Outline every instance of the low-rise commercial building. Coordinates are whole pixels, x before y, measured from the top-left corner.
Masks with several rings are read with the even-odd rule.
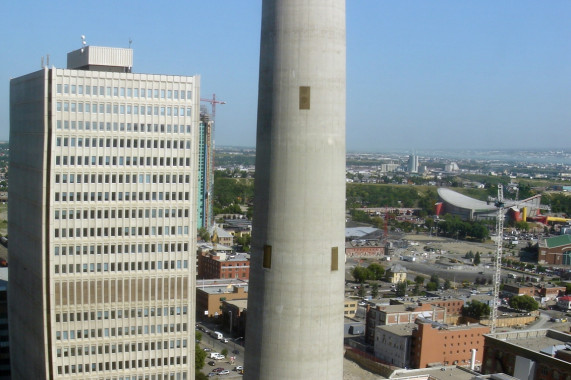
[[[534,298],[536,289],[534,287],[526,286],[513,285],[509,284],[504,284],[502,292],[505,293],[510,296],[517,296],[528,295]]]
[[[542,301],[548,301],[553,300],[560,296],[564,296],[566,289],[566,287],[551,285],[547,285],[542,287],[541,287],[539,291],[539,295],[542,297]]]
[[[406,324],[377,326],[375,330],[374,349],[375,356],[387,363],[402,368],[411,368],[410,358],[412,339],[412,331],[418,326],[414,323],[408,323]]]
[[[482,367],[482,372],[486,374],[502,372],[520,379],[555,380],[571,379],[571,352],[566,346],[571,343],[571,335],[553,330],[541,329],[543,330],[534,330],[507,332],[486,335],[484,342],[484,355]]]
[[[366,330],[365,339],[367,343],[372,344],[374,343],[375,330],[377,326],[386,325],[393,325],[414,323],[417,317],[431,318],[436,321],[444,322],[446,315],[446,309],[441,307],[436,306],[429,303],[407,303],[409,304],[389,305],[378,305],[375,307],[368,307],[366,319]]]
[[[239,299],[247,299],[248,287],[248,282],[241,280],[219,280],[197,280],[196,289],[196,300],[197,306],[196,308],[197,318],[202,319],[213,317],[218,317],[221,313],[222,302]]]

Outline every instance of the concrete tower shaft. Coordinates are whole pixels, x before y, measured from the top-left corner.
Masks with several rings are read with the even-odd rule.
[[[345,0],[263,0],[258,112],[255,208],[252,247],[250,286],[247,317],[245,379],[342,379],[345,192],[345,131],[346,73]]]

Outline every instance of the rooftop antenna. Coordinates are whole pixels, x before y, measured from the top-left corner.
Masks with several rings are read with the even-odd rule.
[[[131,48],[132,42],[133,42],[131,38],[129,38],[129,50]]]
[[[85,46],[87,45],[86,40],[86,39],[85,35],[81,35],[82,44],[81,53],[85,52],[84,51]]]

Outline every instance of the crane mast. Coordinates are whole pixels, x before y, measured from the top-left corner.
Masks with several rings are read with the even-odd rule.
[[[495,260],[495,269],[493,281],[494,285],[493,298],[493,302],[490,328],[492,333],[495,333],[498,311],[499,291],[501,280],[501,261],[502,255],[503,233],[504,212],[503,189],[503,185],[498,183],[498,195],[495,204],[497,208],[497,218],[496,222],[497,232],[497,246]]]

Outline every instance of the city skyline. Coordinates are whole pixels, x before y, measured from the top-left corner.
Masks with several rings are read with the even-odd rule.
[[[571,3],[560,1],[549,2],[549,6],[533,1],[468,3],[448,1],[429,2],[411,1],[394,3],[366,0],[347,3],[347,145],[349,151],[380,151],[392,149],[463,148],[489,149],[512,148],[565,148],[571,134],[568,127],[571,111],[566,103],[571,97],[571,27],[567,21],[571,8]],[[9,79],[40,69],[41,57],[50,54],[50,66],[65,67],[65,58],[60,52],[77,49],[81,43],[80,35],[85,35],[89,45],[127,47],[131,38],[136,61],[141,63],[134,68],[137,73],[172,73],[182,75],[202,75],[201,97],[209,98],[214,93],[228,103],[217,108],[216,145],[255,146],[261,2],[232,2],[220,1],[194,2],[175,1],[164,4],[127,1],[119,3],[90,1],[58,7],[39,1],[8,2],[5,6],[6,21],[0,27],[5,37],[0,45],[9,55],[0,64],[0,74],[6,90],[0,93],[0,140],[8,139],[9,110],[7,90]]]

